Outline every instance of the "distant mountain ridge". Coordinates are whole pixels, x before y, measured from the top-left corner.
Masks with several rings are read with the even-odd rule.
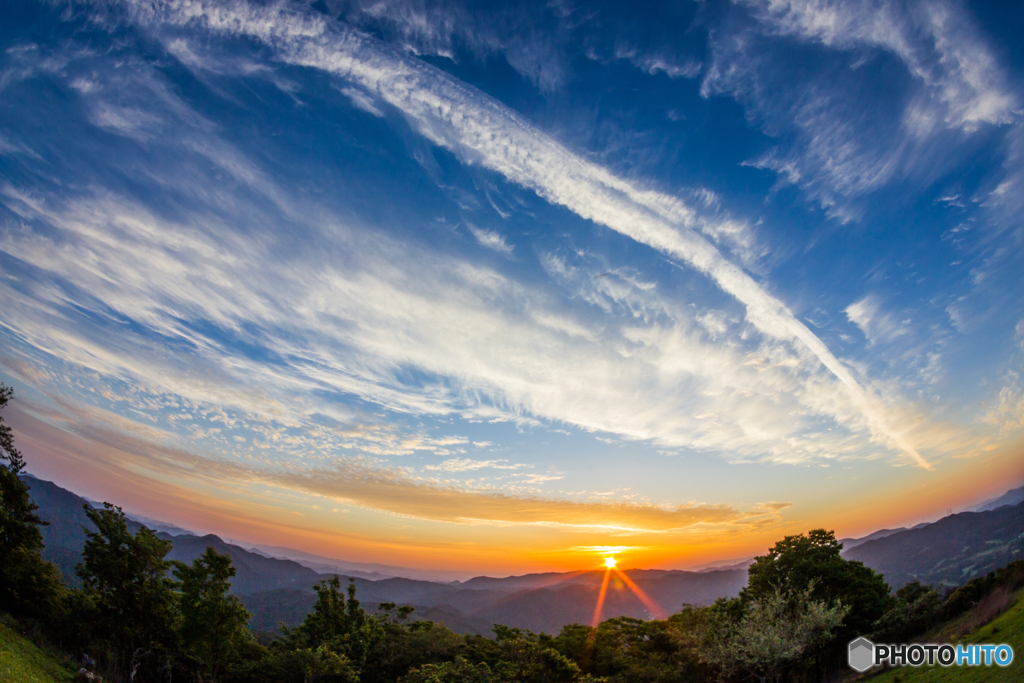
[[[1024,551],[1024,501],[1014,506],[1002,506],[982,512],[964,512],[948,516],[922,527],[903,531],[863,543],[844,554],[847,559],[858,560],[882,574],[894,589],[916,580],[926,584],[955,586],[1022,558]]]
[[[495,623],[556,634],[567,623],[590,623],[604,574],[603,570],[560,573],[540,573],[500,578],[478,576],[461,583],[430,581],[392,576],[383,578],[383,572],[329,571],[345,563],[330,564],[327,571],[317,572],[318,560],[336,561],[293,550],[309,564],[286,558],[270,557],[266,549],[248,549],[226,542],[215,535],[157,533],[175,544],[168,558],[189,563],[210,547],[231,557],[237,572],[231,588],[253,614],[251,625],[255,630],[275,630],[279,624],[298,625],[316,602],[311,586],[330,575],[354,578],[359,600],[372,612],[381,601],[415,606],[414,618],[434,620],[462,633],[488,634]],[[859,560],[884,575],[894,590],[915,579],[934,584],[959,584],[1021,557],[1024,540],[1024,503],[980,512],[965,512],[909,529],[884,529],[859,539],[843,539],[845,558]],[[724,566],[709,566],[699,571],[630,569],[623,572],[668,615],[678,611],[683,604],[708,605],[719,598],[736,596],[746,584],[749,559]],[[77,583],[73,568],[80,560],[85,538],[82,526],[92,527],[83,508],[88,501],[52,483],[33,478],[25,478],[41,517],[51,523],[42,528],[45,558],[56,563],[70,584]],[[601,617],[625,616],[648,619],[654,616],[617,575],[612,574]],[[136,532],[142,524],[131,520],[128,526]]]
[[[1010,490],[1000,496],[986,501],[968,509],[968,511],[979,512],[993,510],[1006,505],[1016,505],[1024,501],[1024,486]]]

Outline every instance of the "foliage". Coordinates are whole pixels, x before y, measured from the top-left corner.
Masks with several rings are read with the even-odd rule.
[[[925,586],[917,580],[906,585],[897,591],[895,604],[875,623],[872,638],[879,642],[907,642],[912,637],[927,630],[941,618],[944,603],[941,594],[929,586]]]
[[[133,679],[140,667],[154,667],[158,658],[173,644],[175,622],[178,618],[176,584],[167,574],[172,565],[165,557],[173,545],[171,541],[161,539],[150,529],[143,527],[134,535],[129,531],[126,518],[121,508],[105,503],[103,509],[86,508],[86,514],[97,528],[97,532],[87,531],[82,563],[75,569],[83,582],[83,600],[78,607],[85,612],[78,617],[94,624],[95,644],[104,648],[114,670]]]
[[[455,660],[436,664],[427,664],[412,670],[406,675],[400,679],[401,683],[492,683],[496,680],[489,666],[483,662],[473,664],[462,657],[457,657]]]
[[[551,647],[546,646],[536,635],[527,630],[499,625],[495,625],[493,631],[501,653],[500,660],[492,667],[496,681],[520,681],[524,683],[575,683],[585,679],[578,665]]]
[[[613,618],[600,623],[597,629],[576,624],[565,626],[552,643],[557,650],[579,665],[582,671],[609,681],[670,683],[676,681],[689,681],[702,678],[705,670],[695,652],[694,626],[700,620],[693,618],[695,613],[703,613],[707,610],[684,609],[684,613],[663,621],[647,621],[626,617]]]
[[[975,605],[987,594],[998,587],[1004,587],[1013,592],[1024,585],[1024,560],[1019,560],[1009,564],[1002,568],[985,576],[976,578],[959,587],[948,596],[943,607],[943,618],[947,619],[960,615]]]
[[[382,629],[382,636],[373,644],[360,678],[361,683],[380,683],[394,681],[414,667],[430,664],[439,664],[452,661],[464,646],[464,639],[443,625],[428,621],[418,621],[410,624],[406,623],[413,610],[410,606],[397,607],[392,603],[383,603],[374,617]]]
[[[22,455],[14,446],[13,432],[0,415],[0,609],[19,617],[40,620],[52,620],[56,615],[63,590],[59,572],[54,565],[43,560],[40,553],[43,547],[43,539],[38,526],[45,524],[35,513],[37,507],[31,500],[29,488],[19,477],[25,465]],[[12,389],[0,383],[0,410],[6,407],[13,394]]]
[[[780,541],[764,556],[757,557],[748,572],[748,585],[741,593],[741,598],[746,601],[766,598],[777,592],[787,593],[802,591],[813,584],[812,599],[828,604],[838,602],[851,607],[843,628],[836,633],[838,638],[845,641],[871,632],[875,622],[891,608],[894,602],[884,578],[860,562],[847,560],[841,557],[842,544],[837,541],[832,531],[817,528],[806,535],[788,536]]]
[[[357,670],[361,670],[371,648],[382,635],[380,624],[365,613],[356,597],[355,581],[350,579],[346,594],[342,593],[339,578],[334,576],[319,582],[313,587],[318,596],[313,611],[307,615],[303,623],[288,633],[289,643],[300,648],[304,647],[315,650],[325,647],[332,652],[345,657]]]
[[[177,562],[174,572],[180,583],[180,607],[181,619],[179,634],[185,649],[200,660],[209,675],[210,681],[215,681],[219,672],[240,643],[252,637],[246,627],[250,615],[237,596],[228,595],[230,580],[236,573],[229,557],[216,552],[212,547],[208,547],[202,556],[195,559],[191,566]]]
[[[762,681],[778,681],[787,669],[799,663],[802,658],[829,642],[849,611],[848,607],[813,599],[815,585],[813,581],[805,587],[788,592],[776,589],[748,601],[741,617],[737,620],[726,610],[720,610],[718,618],[710,620],[704,641],[703,655],[706,661],[718,669],[723,680],[733,680],[752,676]]]

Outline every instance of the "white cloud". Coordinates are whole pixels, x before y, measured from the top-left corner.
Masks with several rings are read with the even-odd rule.
[[[655,75],[662,72],[670,78],[694,78],[700,75],[702,68],[702,64],[694,60],[689,60],[679,63],[675,60],[665,56],[643,53],[636,49],[619,46],[615,52],[615,58],[620,59],[625,59],[649,75]]]
[[[1007,123],[1013,120],[1017,102],[991,52],[980,36],[971,18],[956,4],[939,0],[908,5],[887,0],[742,0],[770,30],[839,49],[867,46],[881,47],[897,55],[911,73],[928,87],[928,100],[944,106],[941,119],[947,126],[970,129],[981,123]]]
[[[481,469],[515,470],[530,467],[530,465],[520,463],[518,464],[508,464],[508,461],[503,459],[493,460],[475,460],[467,458],[453,458],[436,465],[427,465],[424,469],[433,471],[458,472],[474,471]]]
[[[377,108],[370,97],[366,93],[361,90],[353,88],[341,88],[340,91],[350,99],[355,106],[377,117],[383,117],[383,113]]]
[[[907,334],[908,330],[904,323],[897,320],[890,314],[883,311],[879,298],[875,295],[869,295],[849,305],[845,310],[848,319],[860,329],[872,344],[877,344],[890,342],[900,336]]]
[[[503,254],[509,254],[513,251],[513,247],[505,242],[505,237],[496,232],[483,229],[467,223],[466,227],[481,246]]]
[[[399,245],[361,253],[359,263],[336,264],[306,253],[301,264],[278,261],[261,244],[237,240],[215,215],[194,215],[189,225],[173,225],[115,196],[43,211],[8,194],[21,211],[34,211],[71,236],[59,246],[36,237],[3,245],[6,251],[71,280],[109,306],[170,337],[187,340],[222,364],[224,374],[294,388],[327,387],[362,397],[395,410],[442,413],[460,409],[477,417],[534,416],[675,446],[727,450],[737,457],[796,459],[852,454],[850,434],[832,441],[815,432],[814,419],[829,419],[926,464],[886,412],[884,400],[863,388],[846,367],[785,307],[699,233],[713,231],[717,215],[622,179],[566,150],[503,106],[421,62],[390,51],[365,36],[284,7],[169,2],[131,5],[138,19],[157,31],[164,22],[207,26],[210,30],[263,40],[282,61],[335,73],[399,109],[429,139],[571,210],[656,249],[706,275],[744,306],[747,324],[764,338],[758,345],[710,345],[689,324],[691,314],[677,311],[652,288],[620,279],[591,280],[583,300],[599,305],[644,307],[652,317],[631,327],[589,329],[586,335],[601,342],[584,344],[535,321],[567,318],[545,295],[511,282],[494,271],[431,254],[405,254]],[[212,341],[194,333],[186,321],[206,319],[236,333],[255,327],[263,343],[288,362],[288,370],[235,366]],[[66,338],[56,349],[87,365],[101,362],[114,372],[123,361],[99,348],[84,355]],[[215,145],[205,153],[224,160],[242,182],[265,183],[242,159]],[[412,387],[400,379],[404,367],[413,367],[439,380]],[[28,312],[18,334],[43,334],[43,326]],[[303,212],[281,195],[274,203],[300,218]],[[330,225],[341,242],[349,238],[344,227]],[[186,282],[179,276],[185,270],[204,274]],[[41,348],[53,348],[52,340],[39,339]]]
[[[795,183],[836,218],[846,222],[860,217],[855,199],[909,176],[930,183],[939,169],[956,168],[971,151],[961,145],[964,136],[982,126],[1017,122],[1021,100],[966,10],[951,2],[904,3],[885,0],[840,1],[824,0],[740,0],[754,20],[720,26],[712,32],[711,61],[701,88],[704,95],[727,94],[737,98],[766,133],[781,138],[780,147],[750,161],[751,165],[775,171],[783,182]],[[863,65],[877,59],[878,50],[896,57],[912,79],[901,89],[867,101],[859,93],[879,86]],[[826,51],[817,65],[797,71],[788,64],[790,38]]]

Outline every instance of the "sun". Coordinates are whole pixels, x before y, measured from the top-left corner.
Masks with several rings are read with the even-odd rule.
[[[604,563],[605,567],[609,569],[613,569],[616,567],[617,561],[614,557],[609,556],[604,559]]]

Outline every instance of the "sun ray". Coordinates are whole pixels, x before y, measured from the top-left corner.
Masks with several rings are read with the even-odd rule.
[[[617,569],[611,569],[619,576],[627,586],[646,607],[654,618],[659,620],[664,619],[668,616],[662,608],[656,603],[623,572]]]
[[[600,621],[601,613],[607,590],[611,573],[611,567],[605,571],[592,621],[592,627],[596,629]]]

